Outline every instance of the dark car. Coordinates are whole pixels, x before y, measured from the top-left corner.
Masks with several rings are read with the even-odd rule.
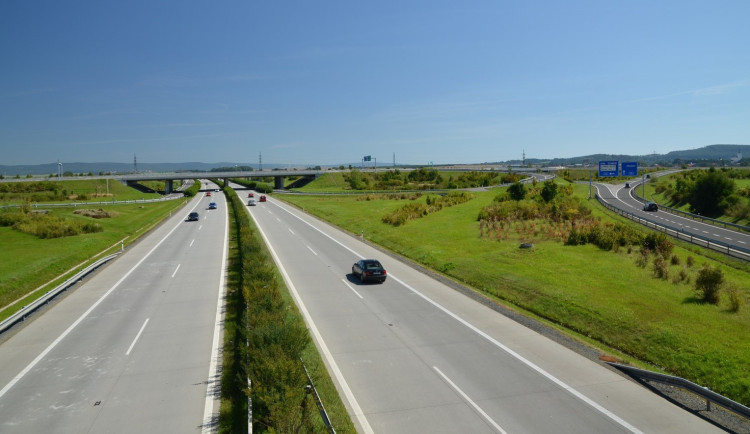
[[[360,279],[361,282],[374,281],[382,283],[386,280],[387,272],[379,261],[372,259],[364,259],[353,264],[352,269],[352,274]]]
[[[652,202],[648,202],[644,204],[643,209],[645,211],[656,211],[658,210],[658,206],[656,203]]]
[[[197,212],[190,212],[188,216],[187,221],[198,221],[199,219],[199,213]]]
[[[630,188],[630,184],[629,183],[625,183],[625,188]]]
[[[217,204],[214,202],[210,202],[212,203],[209,203],[208,209],[211,210],[217,209]]]

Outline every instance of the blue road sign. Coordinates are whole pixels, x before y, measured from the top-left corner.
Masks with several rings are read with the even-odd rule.
[[[364,161],[371,161],[371,156],[369,155],[365,156],[364,157]]]
[[[619,170],[619,161],[599,161],[599,177],[617,177]]]
[[[622,163],[621,172],[622,176],[627,177],[633,177],[638,176],[638,166],[637,162],[624,162]]]

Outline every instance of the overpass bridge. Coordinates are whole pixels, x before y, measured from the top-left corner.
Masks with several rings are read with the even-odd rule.
[[[284,177],[309,177],[316,178],[327,172],[322,170],[279,170],[259,171],[237,171],[215,172],[158,172],[124,174],[63,177],[51,177],[11,178],[1,179],[0,182],[24,182],[47,181],[76,180],[115,179],[129,185],[143,181],[165,181],[165,194],[173,193],[173,181],[178,180],[214,178],[222,179],[226,185],[229,178],[274,178],[274,188],[279,189],[284,188]]]

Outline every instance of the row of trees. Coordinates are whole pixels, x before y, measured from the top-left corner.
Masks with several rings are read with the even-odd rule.
[[[427,168],[423,167],[412,171],[390,170],[374,173],[367,173],[354,169],[344,175],[344,179],[352,190],[401,190],[405,189],[416,190],[473,188],[516,182],[522,177],[517,173],[504,173],[491,171],[485,172],[472,171],[446,175],[433,168]]]

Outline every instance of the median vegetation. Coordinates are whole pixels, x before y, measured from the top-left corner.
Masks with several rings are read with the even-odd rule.
[[[229,433],[245,432],[247,428],[247,398],[252,402],[252,426],[254,432],[320,432],[325,430],[313,399],[307,390],[308,381],[302,362],[311,358],[309,350],[314,349],[304,322],[294,306],[285,299],[276,268],[266,252],[263,241],[253,229],[242,200],[231,189],[223,188],[229,200],[232,226],[230,261],[230,278],[228,284],[222,378],[222,401],[219,431]],[[353,428],[333,388],[329,386],[327,394],[320,393],[327,405],[338,409],[335,420],[338,432],[353,432]],[[316,367],[310,371],[319,375],[315,380],[316,385],[331,383],[317,355],[315,360],[307,361]]]

